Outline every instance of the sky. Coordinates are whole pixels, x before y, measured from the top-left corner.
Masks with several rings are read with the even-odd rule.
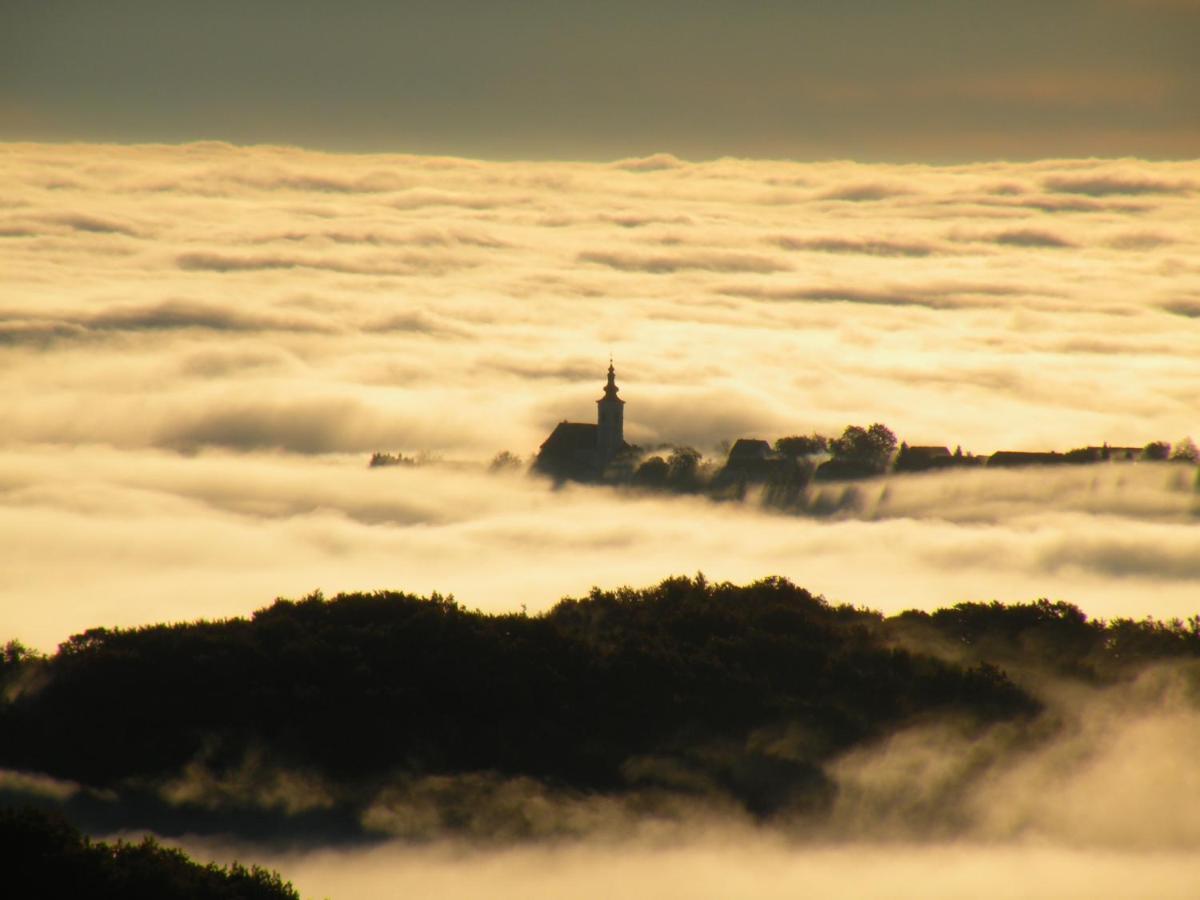
[[[271,143],[350,152],[402,152],[496,159],[610,160],[667,151],[688,159],[735,157],[925,163],[1057,157],[1194,158],[1200,145],[1199,5],[1189,0],[1011,0],[740,2],[736,0],[610,0],[604,3],[555,0],[400,2],[381,0],[232,2],[9,0],[0,5],[0,140],[168,142],[220,139],[240,144]]]

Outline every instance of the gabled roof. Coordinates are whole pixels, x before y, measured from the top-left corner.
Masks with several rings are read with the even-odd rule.
[[[597,444],[597,425],[588,423],[577,423],[564,421],[558,424],[553,431],[540,447],[541,452],[550,454],[573,453],[584,451],[595,451]]]
[[[952,455],[946,446],[921,445],[907,446],[907,452],[929,458],[946,457]]]

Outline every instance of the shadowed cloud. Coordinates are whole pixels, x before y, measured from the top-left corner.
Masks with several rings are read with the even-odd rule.
[[[831,303],[840,302],[872,306],[923,307],[931,309],[957,309],[978,306],[983,302],[976,297],[1010,296],[1020,293],[1015,289],[999,285],[945,284],[929,284],[904,288],[900,287],[876,290],[847,286],[843,287],[833,286],[774,288],[751,286],[722,288],[720,292],[727,296],[738,296],[762,300]]]
[[[861,254],[876,256],[900,256],[925,257],[938,251],[937,245],[927,242],[900,241],[879,239],[827,238],[800,238],[784,236],[771,239],[771,242],[786,250],[809,250],[830,253]]]
[[[67,314],[30,318],[16,312],[0,313],[0,343],[17,344],[41,344],[58,339],[76,339],[116,332],[167,331],[198,329],[220,332],[253,332],[274,331],[306,333],[332,333],[340,328],[311,314],[283,313],[258,309],[252,310],[190,300],[168,300],[152,304],[115,306],[95,314]]]
[[[653,172],[670,170],[682,168],[686,165],[682,160],[669,153],[660,153],[645,157],[626,159],[612,163],[612,168],[632,172]]]
[[[598,264],[622,271],[647,273],[660,275],[689,270],[698,270],[718,272],[752,272],[767,273],[783,271],[791,268],[782,262],[760,255],[714,251],[699,251],[688,253],[652,255],[611,251],[585,251],[578,255],[579,261]]]
[[[990,238],[994,243],[1009,246],[1031,248],[1068,248],[1076,246],[1073,242],[1052,232],[1036,229],[1015,229],[997,233]]]
[[[1172,314],[1189,318],[1200,318],[1200,299],[1183,299],[1162,304],[1162,309]]]
[[[879,201],[912,193],[911,189],[902,186],[883,183],[864,182],[841,186],[830,190],[819,195],[819,199],[858,202]]]
[[[1190,192],[1194,186],[1191,182],[1182,181],[1172,182],[1143,176],[1114,174],[1098,174],[1078,176],[1052,176],[1043,180],[1043,185],[1049,189],[1063,193],[1080,194],[1096,197],[1115,195],[1179,194]]]
[[[76,231],[105,234],[120,234],[128,236],[136,236],[139,232],[129,225],[109,219],[93,215],[79,213],[67,214],[45,217],[43,221],[64,225]]]
[[[236,255],[208,252],[181,253],[175,260],[182,270],[227,273],[298,269],[321,270],[340,274],[363,275],[386,275],[405,276],[423,273],[435,274],[472,264],[463,260],[445,256],[424,255],[411,253],[393,254],[348,260],[336,257],[313,257],[276,254]]]

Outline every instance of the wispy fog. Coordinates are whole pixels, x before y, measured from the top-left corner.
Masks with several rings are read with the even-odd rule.
[[[697,839],[656,847],[645,842],[600,846],[580,844],[550,848],[536,846],[481,853],[454,846],[415,849],[397,845],[365,850],[271,857],[268,861],[284,870],[304,896],[382,900],[399,896],[463,899],[470,898],[596,898],[710,898],[749,897],[773,900],[801,896],[828,897],[929,898],[998,900],[1050,896],[1058,898],[1193,898],[1200,869],[1193,852],[1166,851],[1146,854],[1120,850],[1097,851],[1050,846],[964,843],[933,845],[836,844],[799,848],[768,836],[717,830]],[[188,847],[203,856],[206,847]]]
[[[1173,441],[1196,432],[1200,347],[1195,164],[1081,160],[943,167],[720,161],[696,164],[665,156],[608,164],[484,163],[450,158],[333,155],[209,143],[175,147],[8,145],[0,149],[0,417],[1,634],[47,648],[85,627],[244,614],[281,594],[380,588],[451,592],[480,609],[544,608],[562,595],[696,571],[739,582],[778,572],[831,599],[891,610],[974,599],[1067,599],[1098,615],[1190,615],[1200,556],[1191,470],[1146,466],[928,476],[823,490],[822,517],[767,514],[755,506],[633,496],[486,473],[487,460],[504,449],[528,459],[557,420],[591,420],[609,352],[616,358],[630,440],[713,446],[740,436],[774,437],[881,421],[910,443],[958,444],[976,452]],[[419,468],[365,469],[374,449],[436,460]]]
[[[829,815],[785,814],[757,824],[736,804],[692,786],[672,795],[634,794],[620,798],[572,796],[520,778],[505,780],[480,775],[400,781],[383,791],[363,820],[368,829],[396,837],[361,847],[282,849],[278,846],[190,836],[176,841],[199,858],[263,860],[285,872],[306,896],[369,898],[399,896],[480,897],[912,897],[1190,897],[1200,872],[1194,851],[1200,839],[1200,786],[1193,763],[1200,746],[1196,669],[1191,665],[1147,669],[1136,680],[1101,689],[1059,679],[1025,679],[1048,704],[1045,713],[1032,722],[1011,722],[980,731],[948,721],[917,724],[839,758],[829,768],[837,794]],[[277,775],[269,783],[292,798],[321,798],[320,788],[295,780],[285,788]],[[780,755],[803,736],[785,731],[753,738]],[[458,838],[445,837],[450,818]],[[258,800],[279,807],[278,796]]]

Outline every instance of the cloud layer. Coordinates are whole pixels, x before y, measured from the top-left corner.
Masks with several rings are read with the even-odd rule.
[[[0,416],[0,534],[9,550],[0,582],[0,633],[48,646],[87,626],[243,613],[279,594],[380,587],[450,591],[483,608],[537,607],[595,584],[650,583],[676,571],[743,580],[779,572],[834,599],[890,609],[976,599],[1066,598],[1100,615],[1192,613],[1194,485],[1176,469],[1151,467],[915,478],[823,499],[833,518],[804,519],[688,500],[651,500],[485,473],[487,459],[504,448],[528,458],[557,420],[590,420],[610,351],[616,358],[629,438],[647,446],[805,433],[882,420],[910,443],[958,444],[976,452],[1170,441],[1199,431],[1197,164],[1091,159],[943,167],[721,160],[695,164],[666,154],[610,164],[492,163],[443,157],[326,155],[282,147],[177,146],[7,145],[0,147]],[[441,458],[437,466],[366,471],[373,449]]]

